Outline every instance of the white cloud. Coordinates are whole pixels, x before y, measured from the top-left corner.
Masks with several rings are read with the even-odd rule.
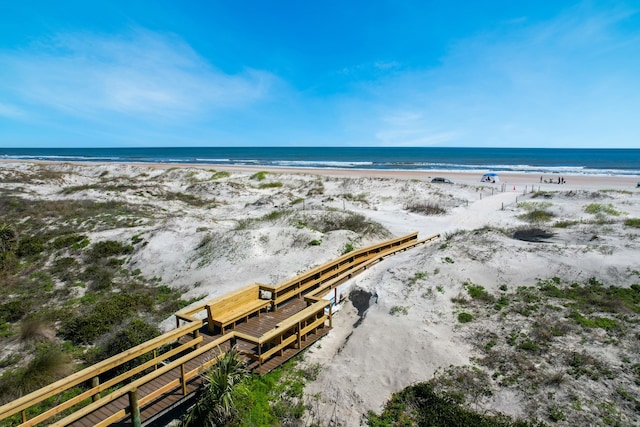
[[[111,37],[92,34],[65,34],[32,46],[26,50],[0,53],[3,68],[0,72],[0,93],[7,93],[26,104],[48,108],[81,118],[104,118],[103,114],[114,114],[139,119],[159,119],[168,120],[203,116],[220,111],[244,107],[268,97],[273,85],[278,83],[276,77],[267,72],[249,69],[237,74],[228,74],[214,68],[178,37],[136,29],[125,37]]]
[[[3,117],[12,119],[16,119],[21,118],[27,116],[23,110],[16,106],[0,102],[0,117]]]

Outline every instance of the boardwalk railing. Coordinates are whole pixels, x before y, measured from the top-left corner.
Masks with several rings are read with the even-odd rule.
[[[305,298],[308,307],[289,317],[258,337],[234,331],[225,334],[205,344],[199,332],[203,325],[216,320],[216,307],[223,307],[220,297],[176,313],[177,325],[176,329],[80,371],[0,407],[0,421],[20,413],[21,426],[31,426],[46,422],[54,426],[65,426],[95,413],[100,413],[100,421],[93,424],[106,426],[129,416],[135,426],[140,424],[140,408],[178,390],[187,395],[187,383],[216,363],[223,345],[233,346],[239,341],[247,345],[244,354],[261,365],[267,360],[277,355],[282,356],[287,347],[300,349],[307,336],[326,326],[327,320],[332,325],[331,302],[321,297],[347,279],[387,256],[436,239],[439,234],[419,241],[416,232],[408,235],[349,253],[276,286],[256,284],[229,295],[239,295],[255,288],[256,292],[270,292],[269,302],[274,309],[291,298]],[[181,370],[175,378],[170,378],[162,385],[144,393],[140,391],[142,387],[176,369]],[[114,370],[142,356],[146,356],[138,365],[119,375],[113,375]],[[61,396],[75,386],[86,386],[81,393],[65,401]],[[208,353],[212,352],[211,356],[194,368],[186,369],[187,363]],[[125,399],[123,404],[109,413],[103,408],[118,399]],[[244,313],[240,318],[251,315],[257,307],[242,295],[243,306],[250,306],[252,312]],[[37,411],[48,400],[56,400],[48,408]],[[197,317],[204,311],[208,314],[201,319]],[[232,305],[235,297],[226,297]],[[51,417],[62,418],[52,423]]]
[[[0,421],[17,413],[21,414],[22,426],[30,426],[35,425],[63,412],[77,405],[84,404],[89,400],[103,404],[111,400],[101,396],[102,392],[125,382],[134,376],[152,367],[156,369],[164,360],[196,346],[203,340],[198,331],[201,326],[201,322],[193,322],[137,346],[82,370],[22,397],[0,408]],[[52,397],[57,396],[74,387],[85,383],[91,383],[90,388],[80,394],[41,413],[27,420],[27,409],[32,407]],[[132,360],[150,354],[152,355],[152,359],[136,367],[101,384],[99,376],[113,370]],[[193,339],[182,345],[162,353],[158,354],[162,347],[177,340],[186,335],[194,335]]]
[[[176,314],[177,326],[183,321],[191,322],[206,314],[211,332],[219,314],[216,312],[222,312],[221,318],[226,318],[227,310],[223,307],[227,302],[231,302],[238,306],[243,307],[246,293],[253,293],[255,300],[265,293],[270,296],[271,305],[274,310],[281,304],[295,297],[302,298],[304,294],[313,291],[319,287],[330,290],[326,285],[328,281],[334,285],[342,280],[346,279],[387,256],[437,239],[440,235],[436,234],[422,240],[418,240],[418,232],[410,234],[371,246],[350,252],[330,262],[315,268],[277,285],[254,284],[229,294],[206,301],[180,311]],[[259,311],[260,303],[256,305],[255,301],[247,306],[247,310],[243,312],[237,312],[237,318],[241,319]]]

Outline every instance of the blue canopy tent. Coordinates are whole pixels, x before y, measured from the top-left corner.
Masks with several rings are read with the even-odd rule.
[[[494,173],[487,173],[482,176],[481,181],[482,182],[494,183],[499,182],[499,178],[498,174]]]

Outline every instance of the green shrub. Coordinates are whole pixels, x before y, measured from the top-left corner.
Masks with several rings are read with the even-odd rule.
[[[229,177],[231,176],[231,173],[227,171],[212,171],[212,175],[210,179],[212,180],[216,180]]]
[[[284,186],[282,182],[271,182],[269,183],[264,183],[260,184],[258,188],[260,189],[277,188]]]
[[[500,310],[505,307],[509,304],[509,300],[505,295],[501,295],[496,302],[495,307],[495,309],[499,311]]]
[[[552,206],[552,202],[518,202],[517,207],[528,211],[541,210],[543,210]]]
[[[640,228],[640,218],[629,218],[625,220],[624,224],[627,226],[636,228]]]
[[[102,335],[112,331],[114,327],[124,321],[132,315],[142,309],[149,310],[153,308],[154,303],[150,296],[137,294],[110,294],[107,298],[100,301],[92,308],[88,308],[83,312],[74,317],[68,318],[63,320],[60,332],[63,337],[76,345],[93,343],[96,339]]]
[[[261,172],[254,173],[254,174],[250,176],[250,179],[260,181],[264,180],[269,172],[265,171],[259,171]]]
[[[63,249],[69,247],[76,245],[80,244],[85,241],[88,243],[87,237],[83,235],[74,234],[65,235],[57,238],[51,244],[52,248],[59,250],[59,249]]]
[[[31,311],[32,304],[30,298],[19,298],[0,304],[0,322],[4,321],[12,323],[18,321],[25,315]]]
[[[554,216],[551,212],[544,210],[540,210],[536,209],[525,214],[519,215],[518,218],[525,221],[532,223],[536,223],[549,221]]]
[[[529,339],[526,339],[518,345],[518,348],[527,351],[534,353],[536,353],[540,351],[540,346],[536,343]]]
[[[72,361],[70,356],[63,351],[61,347],[53,344],[37,345],[35,355],[33,359],[26,367],[11,371],[6,371],[0,378],[0,403],[5,403],[2,401],[9,401],[42,387],[70,374],[72,371]]]
[[[307,244],[310,246],[317,246],[321,245],[322,241],[320,240],[314,239]]]
[[[96,242],[93,246],[90,252],[90,259],[96,260],[113,256],[120,256],[130,254],[133,252],[134,248],[132,245],[125,245],[117,241],[110,240],[106,241]]]
[[[308,227],[324,233],[337,230],[349,230],[362,235],[386,235],[387,231],[379,224],[368,219],[363,215],[350,212],[344,212],[330,211],[318,217],[306,216],[306,222]]]
[[[447,213],[446,209],[439,205],[434,203],[411,203],[404,208],[410,212],[417,213],[424,215],[443,215]]]
[[[580,222],[575,220],[571,221],[566,220],[564,221],[559,221],[553,224],[553,227],[556,228],[568,228],[572,226],[580,224]]]
[[[585,213],[596,214],[606,214],[614,216],[618,216],[622,213],[619,211],[611,204],[604,205],[599,203],[592,203],[584,207]]]
[[[462,405],[458,398],[450,393],[436,391],[431,381],[410,386],[399,392],[393,394],[380,415],[370,411],[367,415],[367,425],[374,427],[399,426],[423,426],[438,427],[461,426],[488,427],[529,427],[540,426],[541,423],[515,420],[503,414],[493,415],[476,413]]]
[[[89,266],[79,275],[80,279],[88,283],[89,287],[92,291],[108,290],[112,287],[112,283],[115,276],[113,269],[97,264],[93,264]]]
[[[55,259],[51,268],[51,273],[55,275],[59,280],[66,282],[72,282],[76,279],[77,275],[77,271],[79,268],[79,264],[75,258],[67,257],[60,258]]]
[[[473,320],[473,316],[471,314],[464,312],[462,312],[458,314],[457,318],[460,323],[467,323],[472,321]]]
[[[212,201],[201,198],[195,195],[179,192],[174,193],[168,193],[164,196],[166,200],[177,200],[187,204],[193,206],[199,207],[206,206],[212,203]]]
[[[408,314],[408,310],[407,307],[399,306],[392,306],[389,313],[392,315],[406,315]]]
[[[471,298],[484,301],[490,302],[494,302],[494,297],[485,290],[483,286],[479,285],[474,285],[470,283],[465,283],[465,287]]]
[[[16,254],[20,257],[24,257],[35,256],[43,252],[47,248],[46,244],[47,240],[41,236],[30,236],[25,238],[20,239],[18,246],[16,250]]]
[[[291,213],[287,210],[283,209],[280,210],[275,210],[265,215],[261,218],[261,220],[266,221],[275,221]]]
[[[350,252],[354,251],[355,248],[354,247],[352,243],[346,243],[344,248],[342,252],[342,255],[346,254]]]
[[[160,335],[160,331],[157,327],[146,322],[138,318],[134,318],[123,328],[114,335],[96,351],[90,353],[90,363],[96,363],[100,361],[116,355],[136,346],[152,339]],[[123,364],[111,371],[108,376],[111,377],[124,373],[145,362],[152,359],[153,353],[148,353]]]

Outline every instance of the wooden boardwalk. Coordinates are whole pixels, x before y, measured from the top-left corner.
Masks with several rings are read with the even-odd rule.
[[[24,396],[0,408],[0,422],[12,416],[21,418],[20,426],[48,425],[53,426],[134,426],[152,423],[180,405],[182,412],[203,383],[203,373],[217,362],[219,356],[235,345],[251,371],[263,375],[281,365],[329,332],[332,324],[332,302],[326,296],[343,283],[388,256],[437,239],[439,234],[419,241],[415,232],[407,235],[354,251],[278,285],[253,284],[208,301],[202,302],[176,313],[177,324],[175,329]],[[63,400],[62,395],[74,386],[82,390]],[[34,413],[34,407],[46,401],[52,402],[48,405]]]

